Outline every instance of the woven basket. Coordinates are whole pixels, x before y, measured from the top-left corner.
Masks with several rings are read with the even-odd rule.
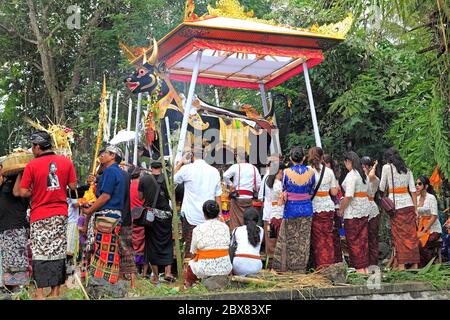
[[[17,174],[22,171],[25,167],[34,157],[32,153],[19,152],[17,153],[13,153],[7,156],[5,160],[3,161],[2,166],[3,164],[3,169],[2,173],[6,176],[13,175]]]

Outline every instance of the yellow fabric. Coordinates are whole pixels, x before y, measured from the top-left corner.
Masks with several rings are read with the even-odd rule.
[[[235,141],[235,148],[243,149],[248,155],[250,151],[249,134],[249,126],[245,125],[240,121],[239,120],[235,120],[235,124],[236,128],[235,132],[236,136]]]
[[[419,221],[418,232],[423,232],[423,231],[428,224],[431,218],[430,216],[421,216]],[[425,246],[429,238],[430,234],[430,230],[426,231],[419,240],[423,248]]]
[[[223,143],[224,145],[230,147],[234,152],[235,146],[235,125],[233,120],[229,125],[226,125],[225,121],[223,119],[219,118],[220,134],[220,139]]]

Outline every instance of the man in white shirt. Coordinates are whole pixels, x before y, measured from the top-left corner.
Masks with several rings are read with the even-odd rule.
[[[183,236],[185,243],[185,259],[194,257],[190,251],[192,236],[192,232],[195,227],[206,221],[204,215],[202,208],[203,204],[208,200],[216,200],[221,208],[221,196],[222,192],[220,175],[218,170],[204,161],[202,157],[203,151],[199,148],[195,148],[194,152],[190,152],[184,156],[182,160],[176,165],[174,179],[175,184],[180,184],[184,183],[184,194],[181,212],[183,218],[182,222]],[[192,162],[188,165],[189,157],[191,157]]]
[[[237,164],[232,165],[223,175],[225,182],[229,188],[236,196],[231,198],[230,207],[230,230],[234,230],[234,228],[244,225],[243,214],[244,210],[252,206],[253,193],[258,191],[261,184],[261,177],[257,168],[253,165],[246,162],[247,154],[238,148],[236,159]]]

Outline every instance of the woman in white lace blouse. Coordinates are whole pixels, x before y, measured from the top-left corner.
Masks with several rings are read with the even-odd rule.
[[[196,256],[190,262],[185,274],[185,283],[186,287],[190,287],[197,280],[211,276],[222,275],[227,275],[231,272],[232,267],[229,255],[230,235],[229,227],[218,219],[220,208],[216,201],[212,200],[207,200],[203,206],[203,210],[206,221],[194,228],[192,235],[191,247],[190,252]]]
[[[370,206],[368,220],[368,232],[369,254],[369,265],[377,266],[379,261],[379,230],[380,220],[379,209],[375,201],[375,195],[378,189],[379,183],[379,179],[375,174],[378,162],[376,161],[374,162],[369,156],[363,156],[361,160],[362,167],[367,177],[368,181],[368,188],[367,192]]]
[[[324,155],[323,150],[319,147],[313,147],[309,149],[308,158],[311,167],[314,171],[316,184],[314,188],[318,186],[318,190],[313,199],[313,209],[314,213],[312,221],[311,241],[314,257],[314,264],[316,269],[320,269],[329,266],[335,262],[334,244],[333,229],[334,225],[335,205],[330,196],[336,196],[338,192],[338,183],[332,170],[324,165]],[[322,181],[319,180],[323,172]]]
[[[420,260],[420,268],[425,267],[432,258],[433,256],[433,248],[437,246],[442,232],[442,227],[438,217],[438,209],[435,191],[430,183],[429,179],[425,176],[420,176],[416,181],[416,186],[418,197],[419,229],[418,230]]]
[[[392,238],[395,250],[396,259],[398,264],[398,270],[405,270],[405,264],[412,264],[411,269],[417,269],[420,258],[416,225],[418,215],[417,212],[417,197],[414,179],[412,173],[407,167],[397,150],[390,148],[385,151],[383,156],[386,163],[383,167],[381,176],[379,189],[383,192],[389,187],[389,197],[395,204],[395,214],[390,220]]]
[[[349,172],[342,184],[342,186],[345,192],[345,196],[340,205],[339,214],[344,217],[344,223],[345,237],[347,242],[349,254],[349,264],[359,273],[368,273],[369,260],[368,251],[368,218],[370,206],[367,193],[368,187],[368,180],[362,168],[359,156],[355,152],[351,151],[344,154],[344,162],[345,166]]]

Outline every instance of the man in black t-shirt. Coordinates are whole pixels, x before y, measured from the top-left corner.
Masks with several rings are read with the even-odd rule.
[[[173,262],[173,248],[172,225],[172,212],[169,202],[170,197],[166,186],[164,176],[162,172],[162,162],[156,160],[151,163],[152,174],[144,176],[140,180],[138,188],[140,200],[144,200],[144,206],[159,210],[155,214],[155,219],[150,227],[145,227],[145,246],[144,259],[145,263],[143,273],[144,277],[147,275],[148,265],[150,262],[152,269],[153,275],[150,282],[156,283],[159,281],[158,270],[159,265],[165,267],[164,278],[166,281],[175,282],[171,269],[171,265]],[[155,199],[157,197],[156,205],[154,205]]]

